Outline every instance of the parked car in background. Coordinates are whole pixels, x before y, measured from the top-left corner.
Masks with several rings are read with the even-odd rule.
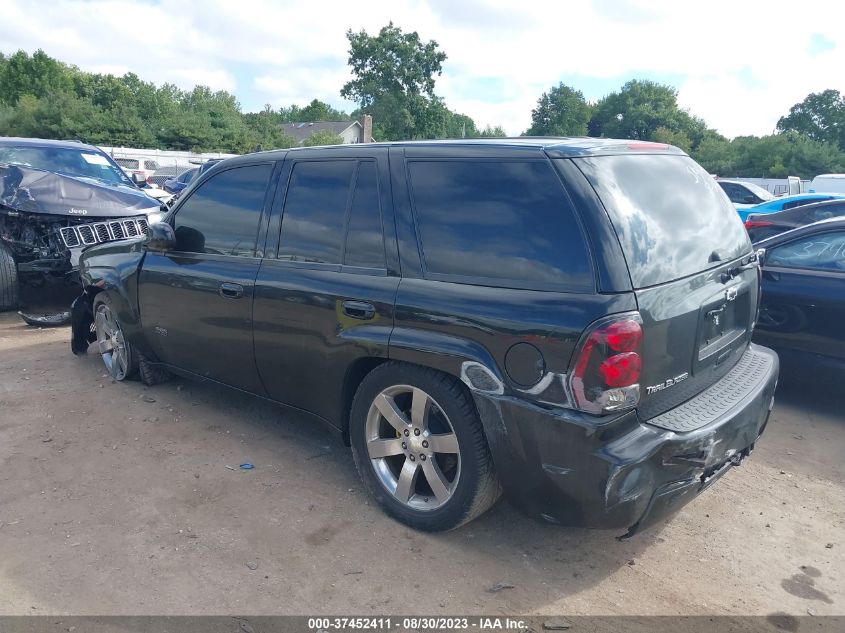
[[[140,175],[146,181],[153,185],[151,179],[154,173],[159,169],[159,165],[157,161],[149,159],[120,157],[113,159],[130,177],[134,174]]]
[[[175,203],[191,183],[195,181],[207,171],[225,159],[211,159],[201,164],[196,170],[195,174],[190,179],[182,188],[174,192],[171,204]]]
[[[202,175],[208,170],[215,165],[219,163],[225,159],[209,159],[201,164],[198,169],[198,171],[195,177],[196,178]]]
[[[49,289],[51,284],[77,281],[75,274],[80,253],[86,246],[143,235],[149,222],[158,220],[161,216],[160,204],[142,191],[108,155],[98,148],[75,141],[60,141],[25,138],[0,138],[0,311],[18,306],[20,283]],[[143,184],[140,175],[136,173],[135,178]]]
[[[171,194],[176,194],[181,192],[186,187],[197,174],[200,168],[193,168],[185,171],[174,177],[164,181],[163,186],[164,190]]]
[[[737,209],[744,209],[773,199],[776,197],[765,189],[755,184],[739,180],[721,179],[717,179],[716,181]]]
[[[754,338],[758,342],[775,347],[778,351],[804,357],[808,355],[830,360],[839,364],[845,361],[845,337],[842,332],[845,321],[845,217],[825,220],[774,236],[756,244],[762,250],[762,303]]]
[[[751,207],[736,210],[743,222],[752,214],[757,215],[769,214],[809,204],[836,199],[845,199],[845,194],[836,194],[807,193],[780,197]]]
[[[823,174],[816,177],[811,181],[809,191],[821,193],[840,193],[845,194],[845,174]]]
[[[325,420],[349,441],[363,484],[387,513],[417,530],[450,530],[483,513],[503,491],[526,512],[553,523],[623,529],[630,535],[681,507],[750,453],[769,419],[779,367],[775,353],[749,342],[760,295],[756,254],[734,209],[710,176],[683,152],[668,145],[592,138],[524,139],[360,144],[254,153],[224,161],[196,177],[163,223],[151,224],[147,240],[88,248],[80,259],[85,293],[74,302],[72,349],[84,354],[92,340],[115,381],[139,375],[149,384],[173,371],[260,395]]]
[[[792,229],[826,219],[845,216],[845,199],[835,199],[791,208],[784,211],[766,214],[749,214],[744,224],[753,243]]]

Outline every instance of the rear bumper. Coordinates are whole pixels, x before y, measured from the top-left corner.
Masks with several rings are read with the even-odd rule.
[[[690,411],[699,411],[706,424],[688,431],[674,431],[641,421],[634,410],[613,418],[591,416],[560,408],[545,408],[516,398],[475,395],[501,481],[509,500],[528,513],[554,523],[573,526],[627,530],[628,537],[679,509],[751,453],[768,420],[779,371],[778,356],[770,350],[751,344],[743,358],[756,368],[753,381],[746,378],[737,394],[737,376],[732,372],[700,394],[676,409],[686,417]],[[719,392],[729,393],[730,405],[725,406]]]

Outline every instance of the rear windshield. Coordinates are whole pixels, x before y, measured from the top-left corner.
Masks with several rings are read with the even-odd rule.
[[[748,236],[736,211],[713,178],[689,157],[676,155],[650,155],[638,154],[590,157],[574,159],[600,197],[610,216],[625,255],[634,287],[641,288],[655,285],[694,274],[746,254],[751,248]]]

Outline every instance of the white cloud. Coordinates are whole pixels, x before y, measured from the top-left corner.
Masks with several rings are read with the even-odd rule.
[[[436,39],[448,57],[437,89],[450,107],[473,117],[480,126],[502,124],[511,133],[519,133],[530,125],[530,112],[540,94],[566,77],[578,89],[601,83],[612,87],[638,75],[674,79],[681,104],[727,135],[769,133],[788,108],[812,91],[833,88],[845,92],[845,31],[838,27],[845,17],[845,4],[807,0],[798,7],[790,0],[759,2],[640,0],[597,0],[590,2],[503,0],[377,0],[357,5],[329,0],[320,3],[249,0],[187,3],[170,0],[149,4],[124,0],[36,2],[0,0],[0,50],[7,53],[21,48],[31,52],[40,47],[53,56],[92,71],[132,71],[149,80],[174,83],[186,89],[199,82],[235,92],[241,101],[255,110],[267,100],[275,106],[306,102],[316,97],[342,107],[339,90],[348,77],[346,29],[374,32],[391,20],[406,30],[417,30],[423,39]],[[811,42],[819,36],[835,46],[813,55]],[[480,79],[490,80],[485,91],[477,87]]]

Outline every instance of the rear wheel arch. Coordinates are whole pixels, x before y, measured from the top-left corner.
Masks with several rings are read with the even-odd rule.
[[[391,360],[372,369],[361,381],[353,399],[348,432],[352,441],[353,456],[366,487],[387,513],[402,522],[416,529],[435,531],[454,529],[480,515],[493,505],[500,495],[501,490],[487,436],[472,391],[456,376],[432,367],[409,362]],[[398,504],[374,477],[368,445],[369,412],[381,395],[395,389],[407,391],[410,386],[415,394],[421,390],[432,404],[434,411],[442,411],[461,445],[458,455],[460,469],[449,495],[454,495],[444,506],[420,512]],[[424,469],[425,457],[420,457],[420,468]],[[432,451],[441,451],[431,443]],[[410,420],[414,414],[404,413]],[[420,493],[431,495],[432,491]]]
[[[446,369],[399,359],[390,359],[382,357],[362,357],[353,362],[347,370],[341,392],[341,424],[342,438],[345,445],[350,446],[349,426],[352,404],[357,391],[361,383],[373,370],[386,363],[392,363],[398,366],[410,366],[434,372],[458,381],[471,399],[476,407],[476,414],[479,414],[471,391],[466,384],[466,377],[462,375],[462,368],[468,363],[486,366],[487,365],[474,361],[456,361],[455,366],[447,365],[451,371]]]
[[[366,376],[379,366],[387,362],[389,359],[382,357],[363,357],[355,360],[347,369],[344,379],[341,391],[341,424],[342,438],[345,445],[350,446],[349,429],[349,424],[352,405],[354,398],[359,386]]]

